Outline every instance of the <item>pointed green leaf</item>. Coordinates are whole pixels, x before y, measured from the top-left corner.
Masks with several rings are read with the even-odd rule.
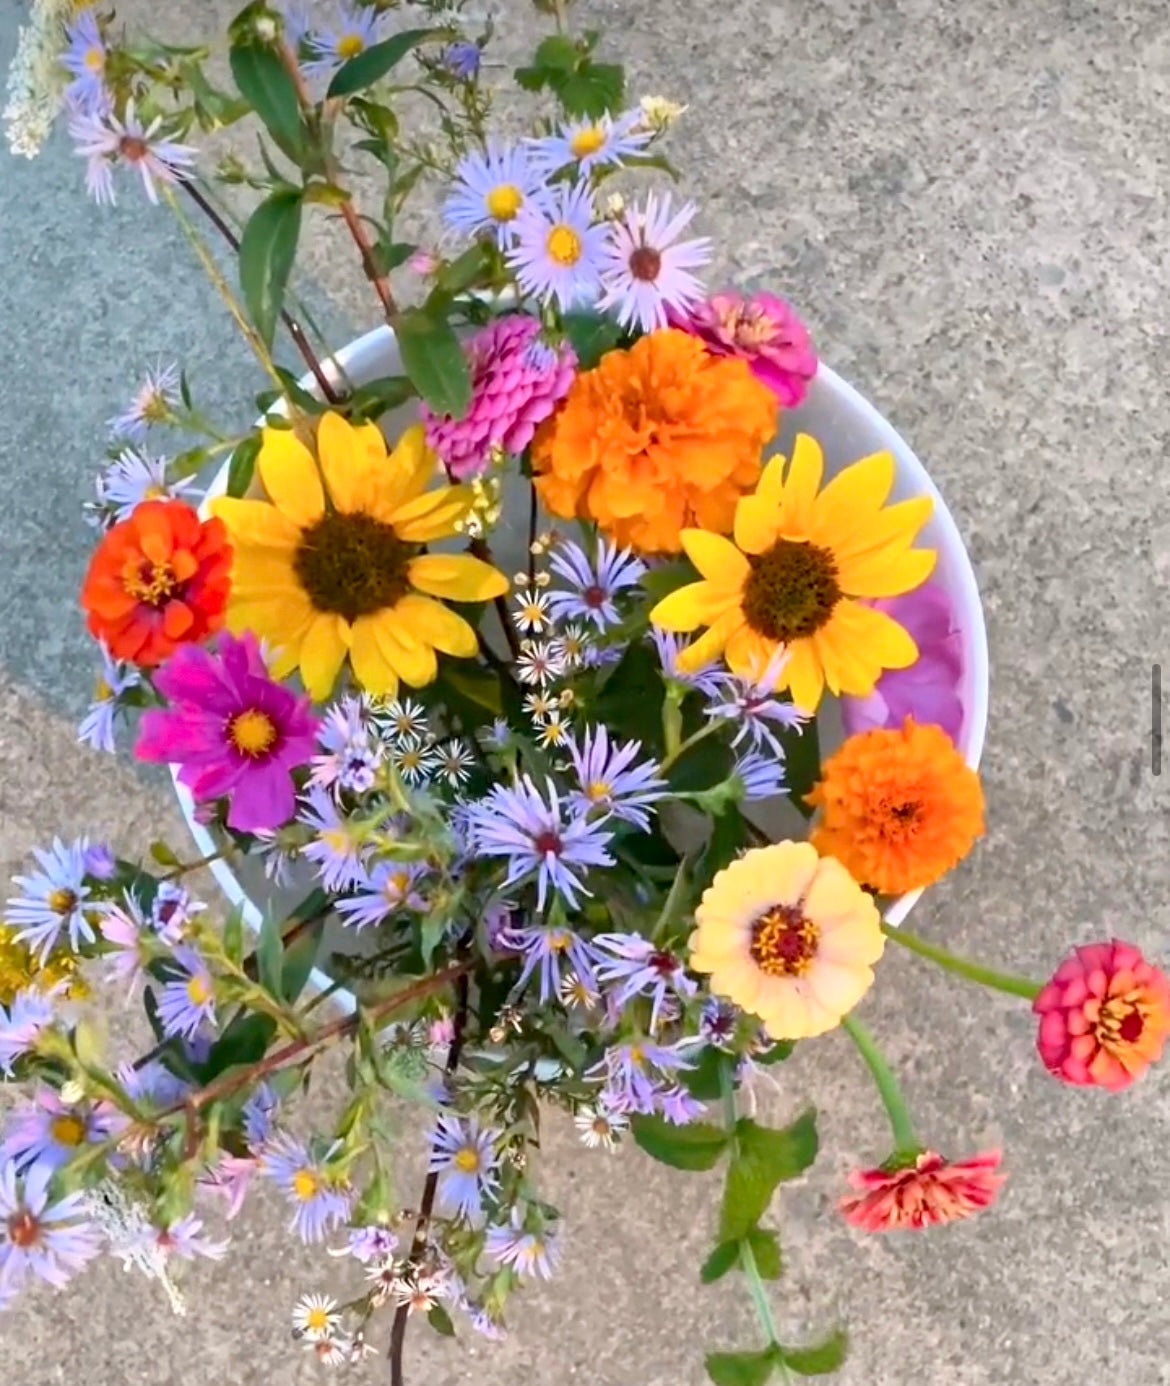
[[[576,66],[581,54],[576,42],[565,34],[552,34],[543,39],[536,49],[533,60],[535,66],[555,70],[570,71]]]
[[[274,50],[254,44],[238,44],[231,49],[230,64],[236,85],[284,153],[294,162],[298,162],[304,153],[305,133],[296,89],[291,76]]]
[[[264,917],[256,948],[258,981],[277,999],[281,996],[283,949],[280,924],[274,914],[267,912]]]
[[[621,328],[615,320],[601,313],[586,311],[575,311],[563,315],[563,327],[577,357],[579,370],[588,370],[596,367],[601,357],[616,347],[621,336]],[[646,577],[650,577],[662,569],[656,569]],[[662,567],[667,568],[675,566],[667,564]]]
[[[776,1363],[772,1350],[768,1349],[761,1352],[721,1353],[709,1354],[706,1359],[706,1367],[708,1375],[715,1386],[762,1386],[770,1379]]]
[[[848,1338],[845,1329],[840,1329],[819,1344],[802,1348],[780,1348],[781,1360],[793,1371],[805,1376],[826,1375],[836,1371],[843,1365],[848,1349]]]
[[[761,1065],[770,1066],[787,1060],[795,1050],[795,1041],[779,1041],[762,1054],[754,1056],[754,1062]]]
[[[276,1033],[276,1023],[271,1017],[253,1012],[245,1012],[237,1017],[214,1043],[205,1062],[199,1069],[203,1082],[208,1082],[231,1067],[256,1063],[264,1056]]]
[[[722,1065],[722,1056],[720,1050],[708,1045],[701,1052],[691,1068],[681,1072],[680,1076],[685,1086],[692,1096],[701,1101],[712,1101],[718,1098],[721,1092],[720,1072]]]
[[[400,314],[395,324],[399,348],[406,374],[435,413],[461,420],[471,400],[471,384],[467,359],[449,320],[431,316],[416,308],[409,308]]]
[[[169,868],[173,868],[180,865],[179,859],[171,848],[164,842],[159,839],[150,844],[149,851],[153,860],[160,865]]]
[[[702,1284],[710,1284],[720,1279],[737,1265],[739,1258],[739,1242],[732,1240],[722,1242],[715,1247],[704,1262],[700,1270],[700,1279]]]
[[[316,964],[325,923],[323,917],[306,928],[284,952],[280,980],[280,995],[287,1003],[293,1003],[299,998]]]
[[[449,29],[431,28],[406,30],[368,48],[363,52],[343,63],[331,81],[327,94],[329,98],[347,96],[373,84],[388,74],[409,52],[425,43],[447,40],[452,35]]]
[[[239,279],[245,302],[252,320],[265,345],[270,348],[280,314],[289,277],[295,260],[300,233],[302,216],[301,193],[297,190],[282,190],[272,194],[256,208],[243,231],[239,251]]]
[[[224,923],[223,936],[223,943],[225,954],[232,963],[238,966],[242,964],[244,941],[242,907],[238,906],[230,911]]]
[[[597,119],[606,114],[619,111],[624,103],[625,79],[624,69],[620,65],[598,64],[586,59],[573,71],[554,83],[554,90],[565,112],[570,116]]]
[[[241,498],[246,495],[251,485],[262,441],[260,432],[251,435],[238,445],[232,454],[228,469],[227,488],[228,497]]]
[[[782,1258],[778,1236],[774,1231],[756,1226],[750,1231],[746,1239],[750,1248],[758,1272],[761,1278],[771,1280],[780,1278],[782,1267]]]
[[[434,1304],[428,1312],[427,1318],[430,1325],[436,1332],[443,1336],[455,1337],[455,1329],[450,1316],[445,1308],[438,1304]]]
[[[741,1118],[736,1124],[720,1222],[720,1238],[726,1240],[746,1237],[767,1209],[779,1182],[794,1178],[814,1162],[818,1147],[815,1109],[810,1109],[785,1129],[775,1130],[760,1126],[749,1118]]]
[[[703,1123],[676,1126],[657,1116],[635,1115],[630,1124],[636,1143],[648,1154],[663,1163],[681,1170],[698,1171],[711,1169],[718,1162],[729,1142],[729,1134],[724,1129]]]

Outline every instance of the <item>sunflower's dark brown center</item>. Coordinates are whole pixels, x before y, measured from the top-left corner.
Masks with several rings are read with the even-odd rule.
[[[810,543],[780,539],[761,555],[749,556],[751,571],[745,584],[742,607],[749,626],[767,639],[782,642],[810,636],[827,622],[841,596],[836,563],[828,550]]]
[[[317,611],[337,614],[349,621],[394,606],[410,589],[406,568],[414,550],[398,538],[391,526],[363,513],[327,514],[303,531],[292,563],[297,580]]]
[[[661,270],[662,258],[660,253],[652,247],[640,244],[630,255],[628,263],[630,272],[633,278],[646,282],[655,282]]]
[[[775,905],[756,919],[752,927],[750,954],[761,970],[773,976],[801,976],[807,971],[816,954],[819,932],[816,925],[805,917],[798,905]]]

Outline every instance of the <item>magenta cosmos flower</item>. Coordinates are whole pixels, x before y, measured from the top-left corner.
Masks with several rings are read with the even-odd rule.
[[[519,314],[497,319],[470,338],[466,348],[472,381],[472,401],[464,418],[437,417],[425,405],[421,410],[429,446],[437,453],[454,479],[462,480],[482,472],[489,463],[492,450],[497,447],[507,454],[518,455],[530,444],[537,425],[550,415],[571,386],[576,366],[575,354],[567,342],[555,349],[540,343],[540,322]]]
[[[880,728],[900,728],[908,715],[920,724],[936,724],[957,744],[963,723],[963,707],[958,690],[963,671],[962,637],[954,623],[952,605],[942,584],[932,581],[904,595],[890,599],[875,600],[867,604],[888,615],[912,636],[920,656],[910,668],[887,671],[878,681],[872,693],[864,699],[845,697],[841,699],[843,723],[849,735]]]
[[[729,290],[712,296],[683,314],[668,310],[669,323],[701,338],[713,355],[738,357],[747,361],[755,377],[772,391],[780,408],[794,408],[804,399],[809,381],[816,375],[818,363],[808,332],[789,304],[763,291],[748,297]]]
[[[198,802],[228,797],[227,826],[245,832],[270,831],[288,822],[295,813],[295,791],[291,771],[308,763],[314,753],[317,724],[307,696],[301,698],[269,677],[254,636],[247,632],[241,639],[222,634],[216,654],[194,645],[183,645],[154,677],[155,686],[171,706],[145,712],[135,754],[142,760],[181,765],[179,777]]]

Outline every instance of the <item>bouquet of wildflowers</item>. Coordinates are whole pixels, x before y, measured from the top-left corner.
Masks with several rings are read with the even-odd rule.
[[[31,156],[62,115],[98,203],[124,195],[128,173],[173,211],[266,376],[257,425],[239,434],[206,418],[179,368],[157,368],[112,428],[90,515],[98,533],[80,600],[104,665],[81,740],[113,751],[118,722],[135,720],[134,755],[169,766],[216,849],[193,862],[161,842],[146,865],[90,841],[46,845],[16,884],[0,937],[0,1071],[22,1091],[0,1130],[0,1307],[38,1278],[62,1287],[103,1252],[140,1269],[181,1312],[183,1262],[228,1254],[230,1222],[266,1186],[287,1202],[291,1235],[322,1247],[321,1282],[292,1307],[293,1334],[327,1366],[354,1364],[388,1340],[395,1384],[412,1315],[439,1331],[502,1336],[513,1294],[555,1273],[562,1233],[536,1158],[543,1114],[559,1107],[602,1161],[622,1142],[678,1169],[726,1171],[704,1282],[738,1274],[760,1315],[762,1343],[705,1360],[718,1386],[832,1372],[846,1352],[840,1325],[800,1343],[779,1334],[766,1285],[781,1274],[772,1198],[817,1157],[814,1110],[775,1130],[758,1121],[751,1090],[801,1042],[844,1026],[890,1114],[891,1145],[841,1193],[840,1214],[865,1233],[943,1224],[986,1209],[1003,1183],[998,1150],[951,1161],[921,1142],[877,1043],[855,1016],[888,941],[1033,1004],[1043,1064],[1066,1083],[1122,1089],[1160,1054],[1170,1021],[1170,982],[1125,942],[1078,947],[1044,985],[986,969],[882,921],[887,905],[952,870],[983,830],[980,782],[961,754],[963,635],[923,534],[932,499],[890,500],[896,462],[883,452],[827,475],[817,437],[775,451],[780,415],[799,406],[818,368],[806,331],[782,299],[704,288],[710,242],[690,231],[698,210],[661,183],[672,104],[627,101],[622,69],[565,28],[561,4],[537,5],[555,24],[514,80],[539,103],[530,131],[507,145],[490,137],[482,55],[489,36],[452,5],[341,4],[323,15],[251,3],[229,31],[230,89],[209,76],[210,50],[125,36],[100,4],[47,0],[32,7],[6,109],[12,147]],[[359,260],[402,363],[397,373],[356,381],[322,344],[290,287],[306,206],[324,206]],[[142,998],[155,1043],[143,1054],[110,1053],[87,1014],[87,998],[102,985]],[[212,860],[259,880],[260,930],[195,898],[195,873]],[[320,1056],[340,1045],[347,1063],[326,1122],[307,1131],[297,1103]],[[259,159],[201,166],[198,137],[249,118],[259,122]],[[426,187],[441,197],[441,231],[422,243],[398,238],[402,207]],[[422,1192],[401,1189],[399,1131],[426,1129]],[[359,164],[379,174],[382,204],[358,211],[350,180]],[[281,324],[307,369],[301,377],[277,360]],[[431,113],[409,134],[401,105],[421,91]],[[238,252],[236,275],[221,271],[204,232]],[[195,480],[218,468],[205,501]]]

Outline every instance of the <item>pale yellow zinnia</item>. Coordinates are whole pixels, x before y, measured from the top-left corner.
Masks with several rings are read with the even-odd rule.
[[[873,966],[881,956],[885,942],[876,905],[835,858],[822,856],[807,842],[785,841],[750,851],[717,874],[695,910],[696,928],[690,939],[690,968],[710,975],[710,991],[761,1017],[768,1034],[778,1041],[812,1037],[835,1028],[873,984]]]
[[[210,507],[229,529],[234,554],[227,623],[232,632],[253,631],[276,652],[271,672],[280,679],[298,668],[307,691],[318,701],[327,698],[347,657],[357,683],[375,695],[393,695],[401,682],[420,688],[437,676],[437,652],[468,659],[478,653],[475,628],[436,598],[469,603],[491,600],[507,592],[507,578],[489,564],[469,554],[425,554],[423,545],[455,535],[472,502],[467,487],[445,485],[429,489],[437,465],[419,425],[407,430],[389,456],[380,430],[373,423],[355,427],[332,411],[318,420],[315,455],[290,429],[264,429],[257,470],[269,500],[218,497]]]

